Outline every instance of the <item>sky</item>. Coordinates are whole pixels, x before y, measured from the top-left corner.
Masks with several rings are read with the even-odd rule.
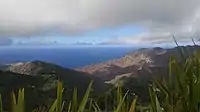
[[[120,27],[114,28],[102,28],[89,31],[77,36],[69,35],[62,35],[49,32],[48,31],[48,35],[44,36],[42,36],[40,35],[27,38],[20,36],[16,38],[12,38],[13,42],[17,44],[22,44],[26,45],[35,44],[51,44],[49,45],[56,44],[60,44],[77,45],[75,44],[82,45],[89,45],[100,44],[109,41],[113,39],[116,39],[123,36],[129,36],[136,35],[139,33],[143,32],[147,32],[148,30],[138,27],[140,26],[130,25],[125,25]]]
[[[191,38],[198,42],[200,38],[200,0],[127,0],[16,0],[0,0],[0,46],[15,46],[13,47],[22,46],[55,46],[65,45],[63,46],[72,45],[131,45],[135,46],[154,45],[164,45],[173,43],[173,37],[174,35],[178,42],[187,44],[191,43]]]

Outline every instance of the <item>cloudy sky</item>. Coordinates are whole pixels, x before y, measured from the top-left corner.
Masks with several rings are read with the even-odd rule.
[[[172,34],[176,37],[179,42],[187,43],[191,42],[191,37],[198,41],[200,37],[200,0],[0,0],[0,45],[6,46],[10,45],[14,46],[21,45],[31,46],[40,45],[53,45],[78,44],[99,44],[104,45],[114,44],[127,45],[125,44],[134,45],[159,44],[173,43]]]

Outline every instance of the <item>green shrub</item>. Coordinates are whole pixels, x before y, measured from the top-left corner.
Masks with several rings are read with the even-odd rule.
[[[173,58],[170,59],[169,68],[169,79],[167,82],[165,79],[161,80],[155,80],[153,85],[150,89],[151,99],[152,108],[154,111],[157,107],[157,109],[161,106],[165,112],[199,112],[200,110],[200,52],[196,52],[193,57],[188,57],[190,58],[186,59],[185,64],[181,64],[178,62]],[[156,97],[161,97],[159,102]],[[158,92],[154,91],[157,89],[161,90]]]

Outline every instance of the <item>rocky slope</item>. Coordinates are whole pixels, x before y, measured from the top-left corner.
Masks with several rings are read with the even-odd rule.
[[[52,99],[55,98],[56,92],[56,84],[58,79],[62,80],[65,88],[64,99],[71,99],[71,95],[74,87],[78,87],[79,96],[82,96],[91,80],[94,80],[94,94],[101,94],[105,90],[111,86],[104,83],[107,83],[116,85],[120,84],[141,96],[142,98],[147,99],[148,89],[147,82],[151,81],[152,75],[159,76],[164,76],[168,74],[168,67],[169,57],[173,56],[180,60],[180,54],[178,50],[180,48],[184,50],[187,57],[192,55],[193,52],[200,48],[200,46],[184,46],[169,49],[165,49],[157,47],[155,48],[144,48],[133,52],[126,55],[121,58],[98,64],[91,65],[81,68],[74,70],[68,69],[49,63],[45,62],[37,61],[22,63],[15,63],[0,67],[0,92],[5,96],[4,103],[8,103],[11,91],[15,91],[20,88],[25,88],[25,92],[27,101],[27,108],[33,108],[36,104],[40,105],[44,103],[51,102]]]
[[[108,87],[99,79],[91,76],[86,73],[80,72],[73,70],[60,67],[60,66],[49,63],[38,61],[32,61],[34,62],[18,63],[10,64],[5,66],[1,68],[0,75],[0,93],[3,94],[4,98],[4,102],[7,103],[9,98],[12,91],[15,91],[20,88],[25,88],[25,92],[27,101],[28,108],[32,108],[37,105],[40,105],[44,103],[50,103],[53,98],[55,98],[56,94],[57,80],[60,79],[63,83],[64,89],[65,87],[64,95],[64,99],[71,99],[71,96],[75,87],[77,87],[80,98],[84,93],[91,80],[94,80],[94,84],[93,86],[94,90],[93,94],[100,94]]]
[[[9,71],[11,72],[20,74],[25,75],[37,76],[37,75],[41,76],[52,75],[50,76],[55,75],[58,79],[63,80],[67,83],[73,83],[75,87],[76,86],[81,85],[86,85],[82,83],[87,83],[87,84],[92,80],[94,80],[94,87],[97,87],[98,89],[104,85],[102,80],[100,78],[92,76],[90,74],[83,72],[70,69],[61,67],[61,66],[56,65],[52,63],[45,62],[39,61],[33,61],[31,62],[19,63],[15,63],[9,64],[3,67],[4,72],[5,71]]]
[[[143,48],[128,54],[121,58],[105,62],[99,64],[91,65],[76,69],[79,71],[85,72],[95,76],[99,77],[105,81],[108,82],[112,83],[119,79],[123,77],[140,77],[143,79],[148,79],[152,74],[157,75],[163,75],[167,74],[168,69],[168,64],[170,56],[173,56],[177,58],[177,59],[181,59],[181,57],[180,53],[178,49],[182,49],[185,53],[186,57],[191,56],[193,52],[200,48],[200,46],[179,46],[181,47],[177,47],[169,49],[165,49],[157,47],[155,48]]]

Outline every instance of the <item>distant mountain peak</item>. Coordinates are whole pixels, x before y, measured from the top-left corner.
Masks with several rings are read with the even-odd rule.
[[[63,88],[65,88],[64,92],[62,93],[66,94],[68,94],[62,98],[64,99],[68,99],[72,96],[74,88],[78,88],[79,92],[77,95],[80,97],[82,97],[86,90],[91,80],[93,80],[94,81],[93,86],[94,91],[92,92],[95,94],[99,94],[100,92],[104,92],[109,86],[102,81],[102,80],[95,78],[90,75],[89,74],[61,67],[57,65],[45,62],[39,61],[34,61],[30,62],[26,62],[14,63],[7,65],[0,70],[0,93],[3,93],[3,95],[6,99],[6,101],[9,95],[8,93],[10,93],[20,88],[25,88],[28,99],[32,99],[31,100],[27,100],[27,105],[33,106],[34,107],[39,103],[44,104],[49,103],[50,99],[55,98],[56,94],[55,93],[56,88],[58,79],[62,81],[63,83]],[[7,103],[5,101],[4,104]]]
[[[14,63],[6,65],[5,70],[8,71],[9,71],[22,74],[29,75],[37,75],[38,73],[45,72],[52,72],[57,69],[61,69],[63,68],[59,66],[51,63],[41,61],[35,60],[37,61],[25,62]]]
[[[168,66],[168,64],[170,56],[173,56],[177,58],[178,59],[180,59],[180,53],[178,50],[178,49],[182,49],[185,51],[186,55],[186,56],[190,56],[198,49],[200,49],[200,46],[194,45],[196,46],[181,46],[173,48],[168,49],[160,48],[162,47],[146,48],[142,48],[138,50],[131,52],[124,56],[120,58],[101,63],[92,65],[77,69],[77,70],[92,74],[93,75],[100,77],[104,80],[107,81],[109,81],[113,79],[117,76],[125,74],[131,74],[136,76],[145,75],[150,75],[155,73],[156,71],[156,74],[166,74],[161,72],[159,73],[158,71],[162,69],[166,69]]]

